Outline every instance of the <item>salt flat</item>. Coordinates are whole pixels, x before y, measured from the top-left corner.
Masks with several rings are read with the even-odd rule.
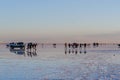
[[[64,51],[64,47],[62,48],[56,47],[58,48],[50,48],[46,47],[44,48],[38,47],[37,52],[37,56],[33,56],[31,57],[26,54],[27,55],[20,55],[13,53],[9,52],[9,49],[8,49],[3,46],[1,46],[0,58],[0,80],[120,80],[120,56],[119,52],[120,53],[119,49],[115,48],[111,48],[104,50],[104,48],[98,49],[100,48],[92,49],[88,49],[86,54],[82,53],[80,54],[79,52],[78,54],[70,53],[65,54]]]

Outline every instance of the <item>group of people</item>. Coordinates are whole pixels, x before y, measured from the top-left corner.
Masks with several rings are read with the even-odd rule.
[[[79,48],[77,47],[81,48],[84,47],[85,48],[91,44],[83,43],[78,44],[80,43],[67,43],[69,44],[65,43],[65,48],[68,48],[66,47],[71,48]]]
[[[88,43],[66,43],[64,44],[65,48],[65,53],[76,53],[77,55],[78,51],[80,53],[84,52],[82,53],[86,53],[86,48],[92,44]],[[28,44],[27,42],[26,48],[28,52],[35,51],[36,51],[37,45],[39,44],[30,42]],[[92,43],[93,47],[98,47],[99,45],[99,43],[93,43],[93,45]],[[55,43],[52,44],[55,49],[57,45],[56,43]],[[43,43],[41,44],[42,46],[43,49],[43,45],[44,45]],[[120,44],[118,45],[119,47],[120,45]]]
[[[37,44],[38,43],[33,43],[31,42],[27,44],[27,55],[31,57],[33,56],[37,56],[36,50]]]
[[[27,45],[27,49],[31,49],[29,50],[33,49],[36,49],[37,45],[37,43],[28,43]]]
[[[76,53],[78,53],[78,49],[81,54],[82,52],[86,53],[86,47],[90,45],[91,44],[83,43],[66,43],[64,44],[65,46],[65,55],[68,51],[68,53],[72,53],[70,52],[78,54]],[[83,48],[83,49],[82,50],[82,48]]]
[[[65,45],[65,53],[68,53],[66,52],[70,53],[73,52],[71,53],[76,53],[77,55],[78,51],[81,53],[83,52],[86,53],[86,48],[90,46],[91,45],[94,47],[98,47],[99,45],[99,43],[92,43],[94,44],[86,43],[67,43],[63,44]]]

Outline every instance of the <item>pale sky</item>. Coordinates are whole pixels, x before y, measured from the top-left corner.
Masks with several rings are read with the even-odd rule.
[[[75,41],[87,41],[85,42],[94,41],[110,41],[120,42],[120,36],[119,38],[120,32],[120,0],[0,0],[0,40],[3,41],[28,41],[47,42],[52,42],[57,41],[55,42]]]

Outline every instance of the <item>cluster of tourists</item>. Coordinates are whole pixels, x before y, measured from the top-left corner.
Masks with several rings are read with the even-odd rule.
[[[82,53],[86,53],[86,47],[89,46],[90,46],[90,44],[84,43],[67,43],[63,44],[65,45],[65,54],[68,53],[73,53],[77,54],[78,52],[80,53],[84,52]]]
[[[27,48],[28,50],[35,49],[36,51],[37,43],[33,43],[31,42],[27,44]]]

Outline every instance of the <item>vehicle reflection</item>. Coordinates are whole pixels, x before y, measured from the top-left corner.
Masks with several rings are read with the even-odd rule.
[[[18,55],[22,55],[26,57],[28,56],[29,57],[37,56],[36,49],[34,50],[27,51],[29,50],[26,51],[25,49],[10,49],[12,48],[9,49],[11,53],[14,53]]]
[[[18,55],[24,55],[25,53],[25,49],[11,49],[10,47],[10,52],[14,53]]]

